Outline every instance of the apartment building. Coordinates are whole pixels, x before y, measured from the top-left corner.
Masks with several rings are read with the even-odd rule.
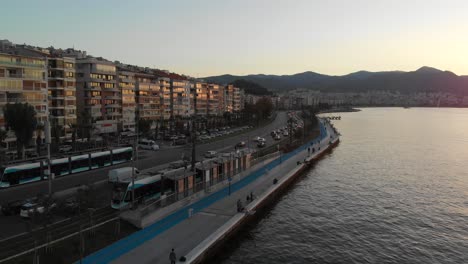
[[[241,89],[237,87],[233,87],[233,97],[232,108],[233,112],[239,112],[242,110],[241,97]]]
[[[166,77],[158,77],[158,81],[160,89],[161,97],[161,119],[167,121],[171,119],[172,114],[172,101],[171,82],[170,78]],[[161,75],[161,73],[157,73],[157,75]]]
[[[60,140],[60,141],[69,140],[72,138],[73,128],[76,124],[77,114],[76,99],[75,58],[62,57],[59,55],[52,55],[47,59],[48,73],[48,102],[51,132],[52,136]]]
[[[207,99],[208,100],[207,105],[208,112],[207,114],[211,116],[222,116],[224,112],[223,105],[221,102],[223,98],[222,95],[222,86],[221,86],[217,84],[209,84],[208,86]]]
[[[126,69],[122,68],[118,68],[118,86],[121,91],[122,97],[122,120],[121,118],[122,126],[122,131],[126,132],[129,131],[135,132],[136,122],[136,111],[137,107],[136,96],[136,80],[135,73]]]
[[[122,98],[121,91],[118,86],[118,81],[116,68],[115,64],[101,58],[87,57],[76,60],[77,68],[77,108],[80,113],[79,118],[81,123],[90,123],[93,125],[92,136],[105,135],[111,135],[117,133],[121,126],[122,112]]]
[[[187,80],[177,78],[180,76],[174,76],[178,79],[171,79],[171,95],[172,93],[171,101],[172,105],[171,109],[173,118],[187,118],[193,114],[193,110],[190,103],[191,83]]]
[[[194,88],[195,95],[193,92],[191,96],[192,100],[191,104],[193,108],[197,107],[196,108],[196,114],[199,116],[207,116],[208,114],[208,97],[209,85],[206,83],[197,82],[193,84]],[[197,99],[196,101],[196,107],[194,101],[193,98],[196,94]]]
[[[161,99],[161,91],[160,84],[158,78],[154,74],[150,73],[136,73],[135,77],[137,81],[136,83],[137,91],[137,100],[138,106],[137,110],[139,119],[143,119],[155,121],[160,119],[162,114]]]
[[[47,90],[46,72],[47,68],[45,56],[46,54],[29,49],[22,46],[17,46],[7,41],[0,41],[0,128],[5,130],[5,122],[3,114],[3,107],[9,103],[28,103],[34,107],[36,111],[36,117],[39,124],[44,124],[47,119]],[[6,140],[4,140],[4,147],[14,151],[16,148],[16,139],[13,132],[9,131]],[[35,145],[35,139],[39,131],[36,131],[31,140],[31,145]],[[41,133],[42,140],[45,136]]]

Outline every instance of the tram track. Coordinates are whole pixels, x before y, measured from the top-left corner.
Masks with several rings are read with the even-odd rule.
[[[27,232],[8,239],[5,239],[0,242],[0,248],[2,248],[0,255],[0,264],[10,259],[10,256],[14,256],[35,248],[36,246],[49,243],[66,237],[79,232],[84,229],[97,225],[118,217],[118,212],[111,208],[107,207],[103,207],[95,210],[93,213],[92,219],[89,213],[85,213],[69,218],[65,221],[61,221],[60,223],[54,223],[47,227],[41,227],[31,232]]]

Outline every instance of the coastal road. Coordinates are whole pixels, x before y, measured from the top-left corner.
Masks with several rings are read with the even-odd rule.
[[[273,143],[269,134],[273,129],[286,125],[286,112],[278,112],[276,119],[271,123],[263,127],[260,127],[244,134],[237,135],[220,140],[204,144],[197,145],[197,160],[201,160],[204,153],[209,150],[224,151],[234,150],[234,145],[241,141],[247,142],[254,137],[259,136],[265,137],[270,145]],[[109,170],[121,167],[131,166],[129,162],[123,164],[70,175],[58,178],[53,181],[53,190],[56,192],[87,184],[91,184],[106,179]],[[191,144],[177,148],[163,149],[159,151],[141,151],[139,155],[139,160],[135,163],[138,169],[143,170],[172,162],[181,159],[182,153],[191,154]],[[48,190],[48,181],[37,182],[0,190],[0,203],[3,204],[9,201],[24,199],[35,196],[39,194],[47,194]],[[255,148],[255,144],[251,142],[250,146]]]
[[[104,182],[95,186],[96,192],[97,207],[105,207],[110,203],[111,189],[105,182],[109,170],[121,167],[131,166],[130,162],[118,165],[66,176],[55,179],[53,183],[53,188],[54,192],[65,191],[82,185]],[[267,146],[275,143],[270,136],[270,132],[275,129],[285,126],[287,118],[286,112],[279,112],[275,120],[271,123],[267,125],[242,134],[216,141],[197,145],[197,160],[202,160],[205,152],[211,150],[221,152],[234,151],[234,145],[241,141],[245,141],[251,148],[256,148],[256,143],[251,140],[257,136],[264,137],[267,141]],[[139,159],[136,163],[136,167],[141,170],[157,167],[162,167],[173,161],[180,160],[183,152],[186,155],[191,155],[191,144],[181,147],[164,149],[157,151],[139,151]],[[0,204],[4,204],[8,201],[21,200],[43,194],[48,193],[48,181],[42,181],[0,190]],[[0,241],[6,238],[25,232],[27,220],[22,219],[19,215],[7,216],[0,215]],[[64,219],[62,217],[54,215],[54,222]]]

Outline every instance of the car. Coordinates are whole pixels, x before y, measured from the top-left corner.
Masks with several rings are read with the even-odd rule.
[[[8,203],[1,206],[1,210],[2,214],[6,216],[11,215],[15,215],[20,213],[21,207],[24,203],[24,201],[20,200],[17,200],[9,202]]]
[[[258,136],[256,137],[254,137],[253,141],[256,142],[257,142],[262,138]]]
[[[178,139],[186,139],[186,135],[182,134],[179,134],[178,137]]]
[[[77,214],[80,208],[79,202],[77,198],[75,197],[71,197],[67,199],[60,205],[60,212],[68,216],[71,216]]]
[[[261,138],[261,136],[258,140],[258,142],[262,142],[266,143],[266,139],[265,138]]]
[[[180,138],[175,141],[175,145],[185,145],[187,143],[186,140],[187,139],[182,139]]]
[[[283,133],[283,137],[284,135],[285,137],[290,135],[289,134],[287,131],[284,131]]]
[[[27,202],[21,206],[20,215],[21,217],[25,218],[29,218],[35,213],[43,214],[47,210],[45,205],[35,201],[31,201]],[[54,202],[52,202],[49,208],[50,211],[56,207],[56,203]]]
[[[240,142],[235,145],[236,148],[242,148],[246,146],[246,143],[243,141]]]
[[[276,135],[276,131],[273,131],[269,134],[273,137]]]
[[[142,149],[151,150],[159,150],[159,145],[156,144],[155,141],[151,140],[143,139],[138,141],[138,147]]]
[[[170,138],[170,140],[177,140],[178,138],[178,136],[176,135],[171,135]]]
[[[206,135],[202,135],[198,138],[201,140],[209,140],[210,138],[210,137]]]
[[[278,134],[273,138],[276,140],[281,140],[281,136]]]
[[[259,142],[257,145],[258,148],[262,148],[266,146],[266,143],[264,142]]]
[[[204,155],[205,158],[212,158],[216,157],[217,153],[216,151],[207,151]]]

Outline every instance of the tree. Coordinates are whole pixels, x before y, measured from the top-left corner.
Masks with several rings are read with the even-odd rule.
[[[7,104],[4,108],[4,116],[7,127],[13,130],[15,134],[17,142],[17,151],[21,156],[24,160],[24,149],[32,138],[33,133],[37,126],[36,113],[35,109],[33,106],[26,103],[16,103],[14,104]]]
[[[45,126],[42,124],[38,124],[36,128],[37,133],[36,142],[36,151],[39,156],[41,156],[41,146],[42,142],[41,131],[42,133],[45,129]]]
[[[246,94],[259,95],[272,95],[273,93],[257,83],[243,79],[238,79],[231,83],[232,84],[236,87],[238,87],[244,90]]]
[[[140,133],[146,136],[149,132],[151,128],[151,122],[150,120],[140,119],[138,121],[138,129],[139,133]]]
[[[90,139],[93,120],[93,119],[89,112],[85,110],[81,112],[78,119],[79,123],[78,122],[78,127],[81,133],[80,132],[80,137],[82,138],[86,137],[89,143]]]
[[[3,148],[4,142],[7,139],[8,133],[6,130],[2,129],[0,129],[0,148]]]
[[[260,119],[265,119],[269,117],[270,116],[273,109],[273,105],[270,98],[264,97],[256,101],[255,108]]]
[[[75,145],[77,133],[77,128],[76,124],[70,123],[69,126],[72,130],[72,139],[71,137],[73,148],[75,148]]]
[[[4,160],[3,160],[5,156],[5,150],[4,146],[5,142],[4,142],[6,139],[8,135],[8,132],[6,130],[2,129],[0,129],[0,165],[2,164]]]

